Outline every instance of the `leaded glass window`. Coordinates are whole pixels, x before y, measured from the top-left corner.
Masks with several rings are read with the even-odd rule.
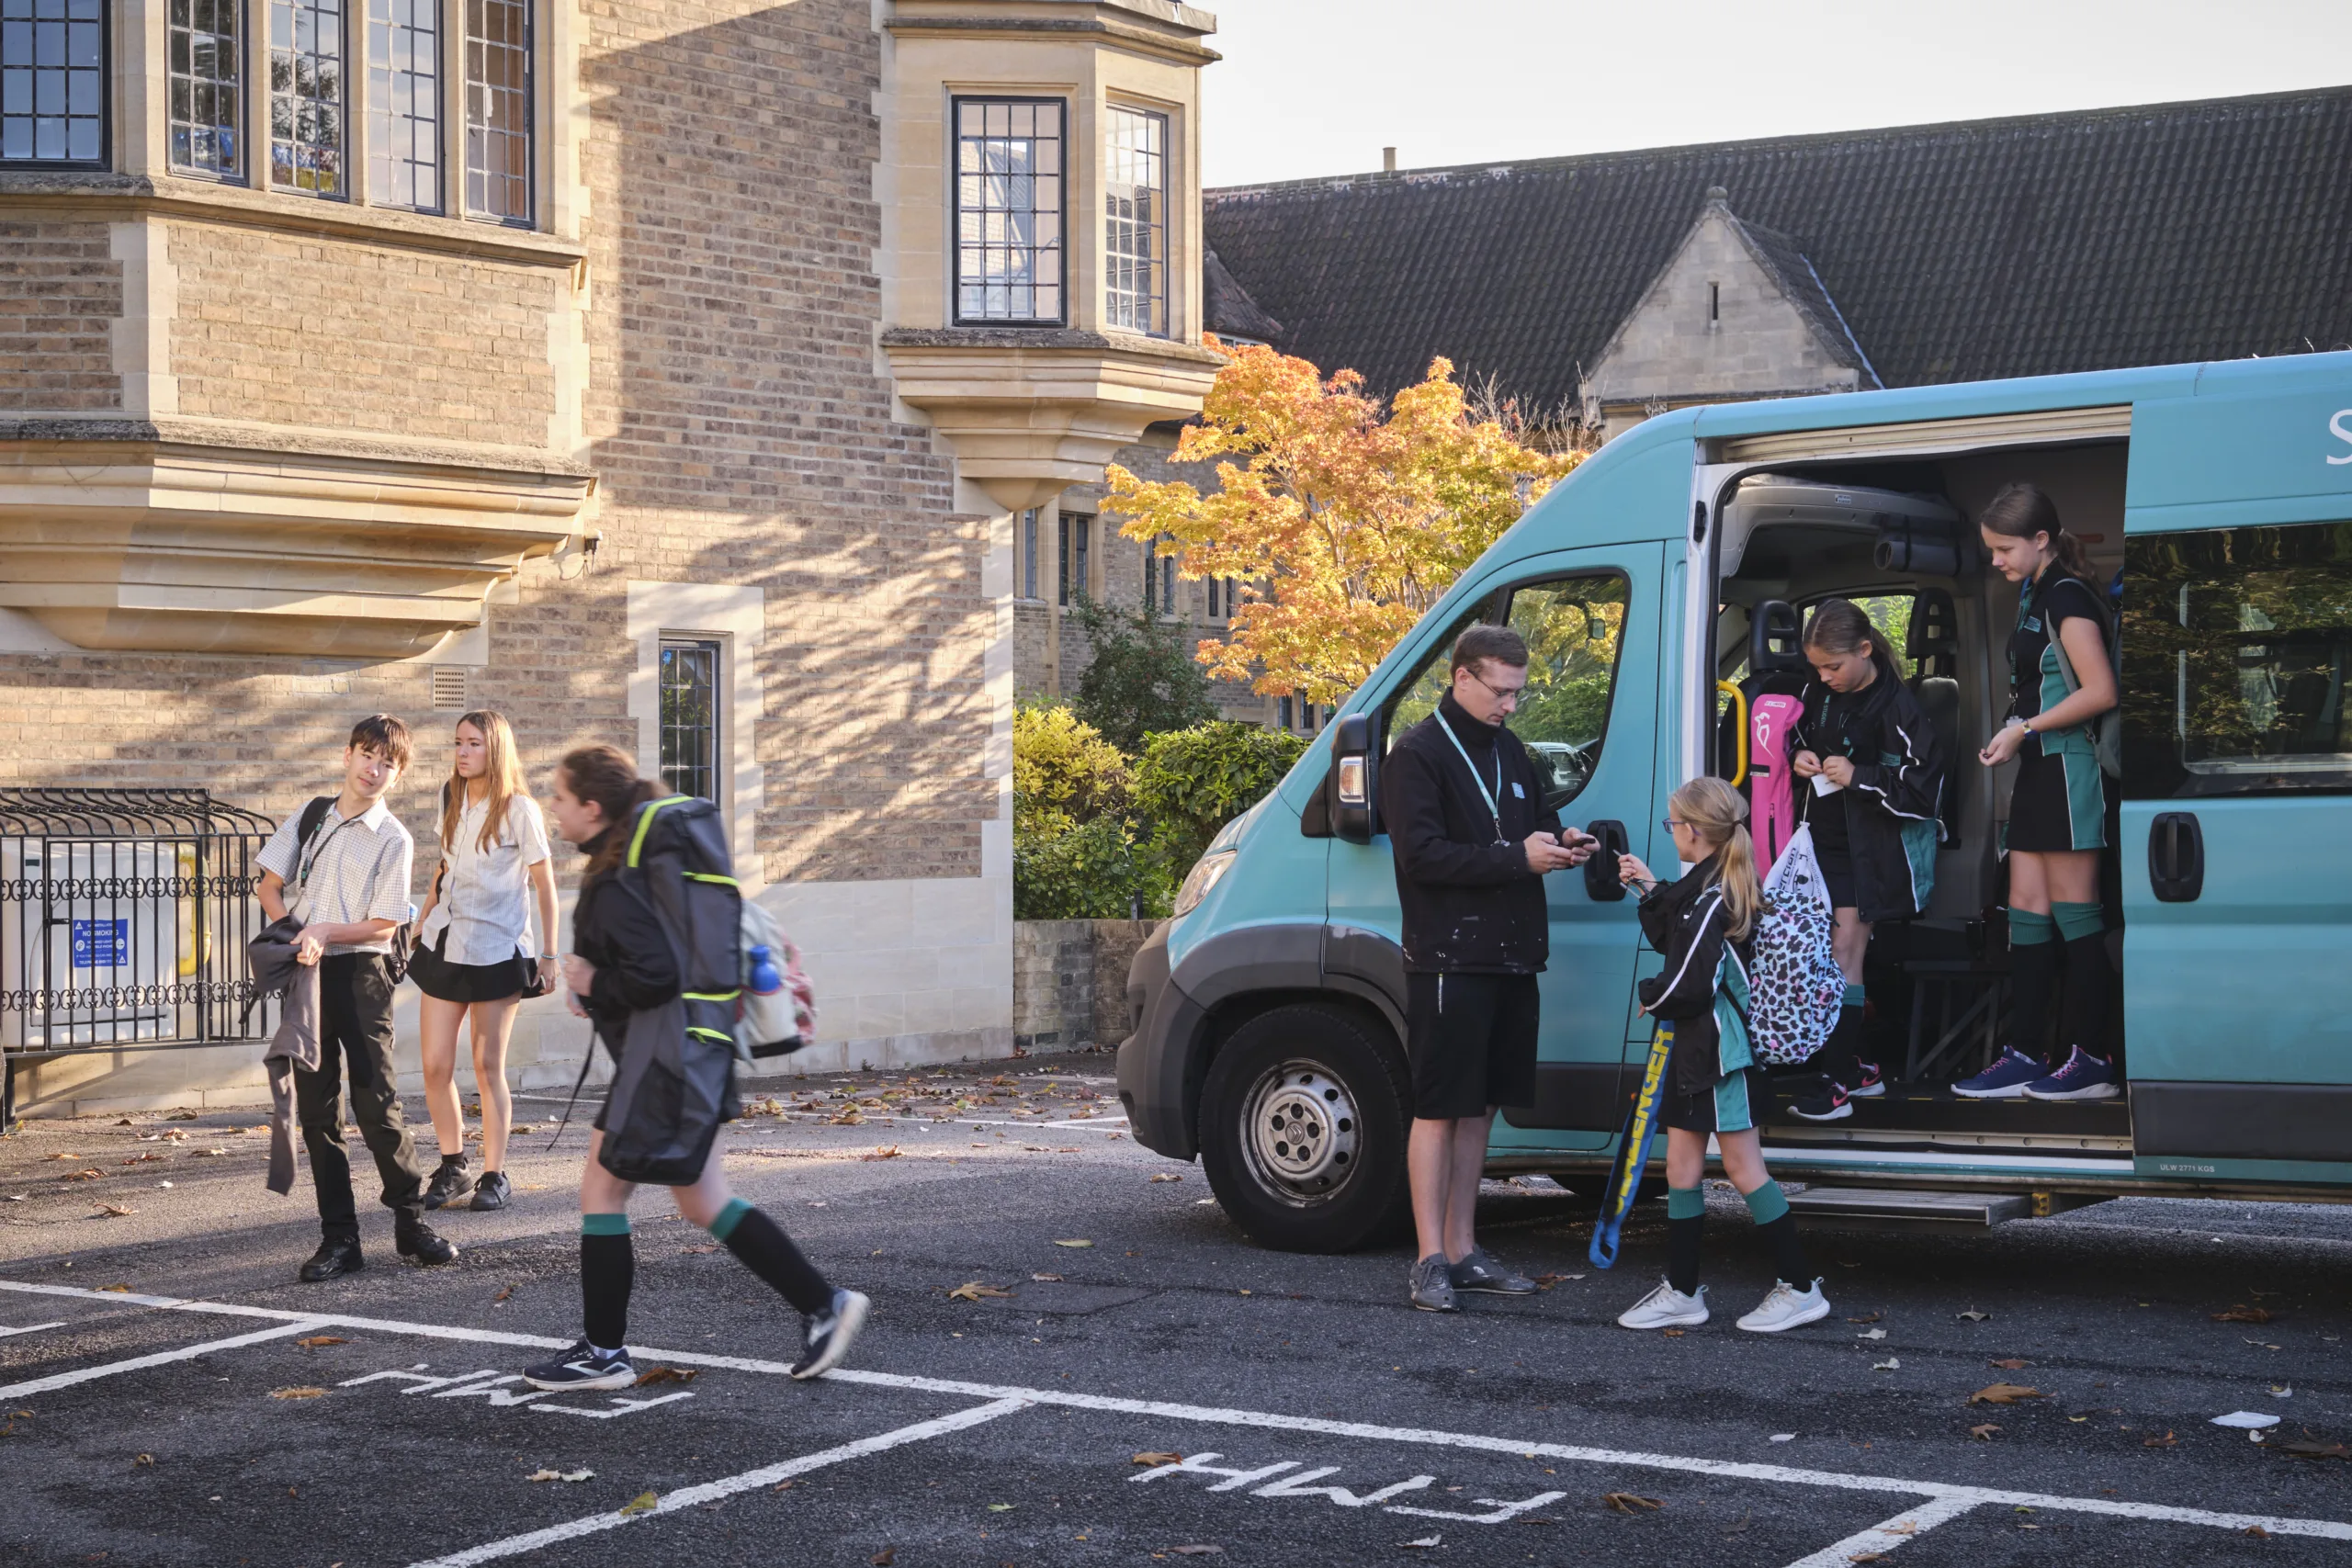
[[[105,152],[105,26],[103,0],[0,0],[0,163],[98,164]]]
[[[717,641],[664,640],[660,649],[659,686],[660,766],[662,778],[672,792],[715,801],[718,800],[718,686],[721,659],[720,646]]]
[[[345,0],[270,0],[271,178],[276,186],[339,198],[348,194],[345,168]]]
[[[1108,111],[1105,166],[1105,321],[1111,327],[1153,335],[1167,334],[1167,117],[1114,107]]]
[[[1034,508],[1023,511],[1021,518],[1023,533],[1022,547],[1023,586],[1021,597],[1032,600],[1038,598],[1037,585],[1038,574],[1037,559],[1039,511]]]
[[[465,0],[466,211],[471,215],[526,228],[534,223],[530,8],[528,0]]]
[[[243,175],[243,0],[171,0],[168,16],[168,71],[169,162],[175,170],[232,179]]]
[[[1063,158],[1065,106],[1060,100],[957,99],[954,102],[956,144],[957,321],[1059,323],[1063,316]]]
[[[436,211],[440,206],[439,0],[368,0],[368,200],[380,205]]]

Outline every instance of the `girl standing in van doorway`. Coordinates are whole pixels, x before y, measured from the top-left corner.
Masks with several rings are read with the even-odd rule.
[[[2108,646],[2109,617],[2088,579],[2089,565],[2079,539],[2065,532],[2050,496],[2030,484],[2011,483],[1996,494],[1980,519],[1980,532],[1996,570],[2020,586],[2017,625],[2008,645],[2011,699],[2007,723],[1979,753],[1987,769],[2015,759],[2018,764],[2006,835],[2012,964],[2012,1041],[1987,1070],[1953,1086],[1955,1094],[1973,1099],[2099,1100],[2120,1093],[2112,1062],[2104,1055],[2111,980],[2098,886],[2105,839],[2105,782],[2089,724],[2120,701]],[[2049,998],[2061,944],[2065,952],[2061,1040],[2070,1050],[2053,1072],[2042,1058]]]
[[[1883,919],[1913,918],[1924,912],[1932,893],[1947,759],[1939,738],[1905,682],[1889,642],[1858,604],[1832,598],[1815,609],[1802,642],[1815,676],[1804,690],[1802,716],[1791,733],[1791,773],[1811,784],[1800,799],[1834,912],[1833,952],[1848,984],[1838,1022],[1813,1065],[1818,1077],[1796,1092],[1790,1110],[1800,1118],[1819,1122],[1849,1117],[1851,1099],[1883,1096],[1881,1069],[1860,1055],[1865,1010],[1864,964],[1873,926]]]
[[[1620,855],[1620,879],[1640,888],[1639,919],[1646,938],[1665,957],[1664,968],[1637,987],[1643,1010],[1675,1026],[1659,1113],[1667,1130],[1668,1264],[1667,1280],[1617,1319],[1628,1328],[1647,1329],[1702,1325],[1710,1315],[1698,1273],[1705,1207],[1702,1183],[1708,1138],[1715,1137],[1725,1174],[1739,1190],[1774,1257],[1780,1279],[1758,1308],[1736,1321],[1743,1330],[1775,1333],[1824,1318],[1830,1309],[1802,1248],[1787,1201],[1765,1167],[1754,1114],[1765,1096],[1764,1074],[1754,1063],[1748,1033],[1748,943],[1764,902],[1742,797],[1724,780],[1703,777],[1688,781],[1670,795],[1666,823],[1680,861],[1691,867],[1668,889],[1633,854]]]
[[[556,907],[549,842],[540,810],[527,791],[510,725],[497,711],[479,710],[462,715],[456,725],[453,772],[443,787],[439,833],[443,863],[426,902],[409,973],[420,988],[420,1033],[426,1100],[443,1156],[424,1197],[425,1209],[440,1209],[469,1196],[474,1210],[502,1210],[511,1199],[511,1185],[502,1168],[512,1119],[504,1061],[515,1008],[522,996],[551,990],[559,973],[554,946]],[[469,1021],[475,1077],[481,1107],[483,1170],[478,1179],[468,1168],[463,1113],[454,1077],[459,1022]],[[535,959],[529,940],[531,903],[536,902],[539,937]]]

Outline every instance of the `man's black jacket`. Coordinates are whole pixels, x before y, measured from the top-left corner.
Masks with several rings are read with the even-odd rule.
[[[1543,879],[1529,867],[1522,841],[1535,830],[1560,833],[1557,813],[1544,807],[1540,776],[1519,739],[1506,727],[1484,725],[1467,715],[1448,693],[1436,714],[1399,736],[1381,765],[1381,815],[1392,843],[1401,914],[1406,968],[1419,973],[1533,974],[1544,969],[1548,956],[1548,919]],[[1500,829],[1468,769],[1475,764],[1490,792],[1496,787],[1498,753]],[[1468,765],[1441,727],[1449,725],[1469,756]]]

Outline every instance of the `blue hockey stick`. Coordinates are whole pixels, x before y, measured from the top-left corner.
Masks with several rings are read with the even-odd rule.
[[[1673,1040],[1673,1024],[1660,1021],[1656,1027],[1640,1089],[1630,1110],[1588,1254],[1593,1266],[1606,1270],[1618,1259],[1620,1229],[1636,1197],[1648,1164],[1657,1129],[1657,1113]]]

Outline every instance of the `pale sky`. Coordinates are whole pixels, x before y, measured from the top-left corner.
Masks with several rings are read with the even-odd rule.
[[[1226,57],[1205,72],[1204,183],[1212,186],[1378,170],[1384,145],[1396,145],[1400,169],[2287,90],[2352,83],[2352,0],[1640,0],[1607,6],[1544,0],[1192,0],[1218,16],[1220,32],[1207,41]]]

